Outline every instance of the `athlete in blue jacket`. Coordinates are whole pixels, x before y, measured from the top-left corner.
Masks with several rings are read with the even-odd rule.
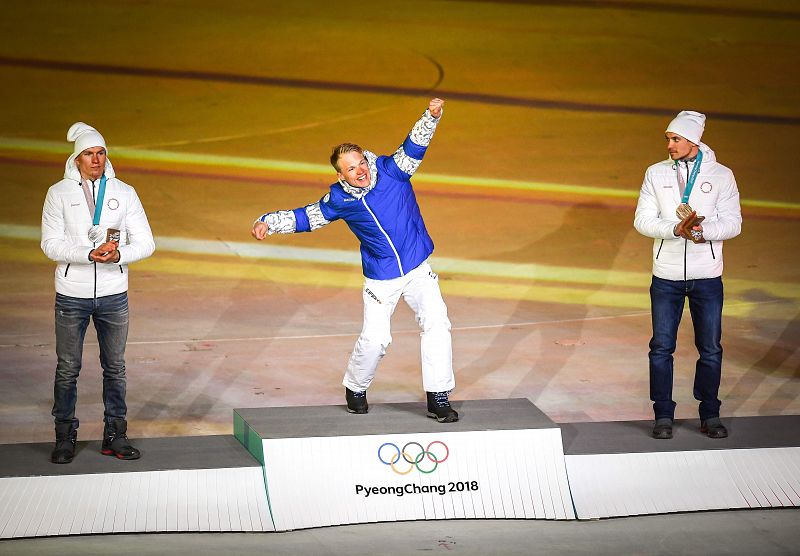
[[[338,180],[320,201],[298,209],[265,213],[254,224],[252,234],[258,241],[274,233],[290,233],[314,231],[338,219],[343,219],[359,240],[365,281],[362,295],[364,303],[364,325],[350,358],[344,379],[348,412],[364,414],[368,411],[366,392],[374,377],[377,365],[391,343],[390,320],[401,295],[414,311],[422,332],[421,341],[423,386],[427,395],[428,416],[443,422],[458,421],[458,414],[449,404],[448,395],[455,385],[452,363],[450,324],[438,284],[438,278],[426,261],[433,250],[433,243],[426,229],[410,180],[422,161],[442,113],[444,101],[435,97],[393,156],[378,156],[352,143],[344,143],[334,148],[329,160],[336,171]]]

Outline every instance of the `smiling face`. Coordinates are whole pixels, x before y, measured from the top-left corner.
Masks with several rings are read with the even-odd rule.
[[[106,149],[103,147],[94,147],[83,150],[75,159],[75,163],[83,179],[95,180],[101,177],[104,172],[106,161]]]
[[[337,161],[336,165],[338,169],[337,173],[337,177],[354,187],[361,188],[369,186],[371,177],[369,167],[367,161],[362,152],[353,150],[340,155]]]
[[[685,158],[691,158],[697,154],[698,150],[698,146],[678,134],[671,132],[666,132],[665,136],[667,141],[667,147],[669,155],[672,160],[681,160]]]

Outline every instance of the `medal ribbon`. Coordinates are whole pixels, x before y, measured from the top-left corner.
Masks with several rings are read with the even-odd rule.
[[[682,204],[688,204],[689,197],[699,172],[703,157],[702,153],[699,149],[692,169],[688,178],[685,190],[682,197]],[[679,179],[679,183],[682,181],[680,171],[679,164],[676,163],[676,167]]]
[[[106,177],[104,174],[101,179],[93,216],[93,225],[98,225],[100,221],[100,217],[102,212],[104,196],[105,192],[106,184]],[[692,176],[694,180],[695,175],[693,170]]]

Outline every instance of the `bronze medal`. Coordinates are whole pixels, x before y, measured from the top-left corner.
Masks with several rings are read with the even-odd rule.
[[[694,211],[690,205],[686,203],[681,203],[676,210],[676,216],[681,220],[686,219]]]

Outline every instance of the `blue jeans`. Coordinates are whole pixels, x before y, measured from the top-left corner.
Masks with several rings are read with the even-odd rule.
[[[77,397],[77,381],[82,365],[82,356],[85,334],[91,317],[96,329],[100,351],[100,362],[103,369],[103,400],[105,408],[104,419],[107,424],[116,419],[125,419],[127,411],[125,400],[126,390],[126,379],[124,358],[129,324],[127,292],[103,297],[83,299],[56,294],[55,307],[55,320],[57,365],[54,384],[54,404],[52,412],[57,429],[76,430],[80,422],[75,416]]]
[[[673,356],[676,346],[677,334],[683,311],[685,298],[688,298],[694,331],[695,342],[699,355],[696,365],[693,396],[699,401],[699,415],[701,420],[718,417],[721,403],[718,397],[721,374],[722,355],[721,336],[721,318],[724,294],[721,277],[700,280],[676,281],[661,279],[653,276],[650,290],[653,333],[649,346],[650,396],[656,418],[673,418],[676,404],[672,399],[673,373]]]

